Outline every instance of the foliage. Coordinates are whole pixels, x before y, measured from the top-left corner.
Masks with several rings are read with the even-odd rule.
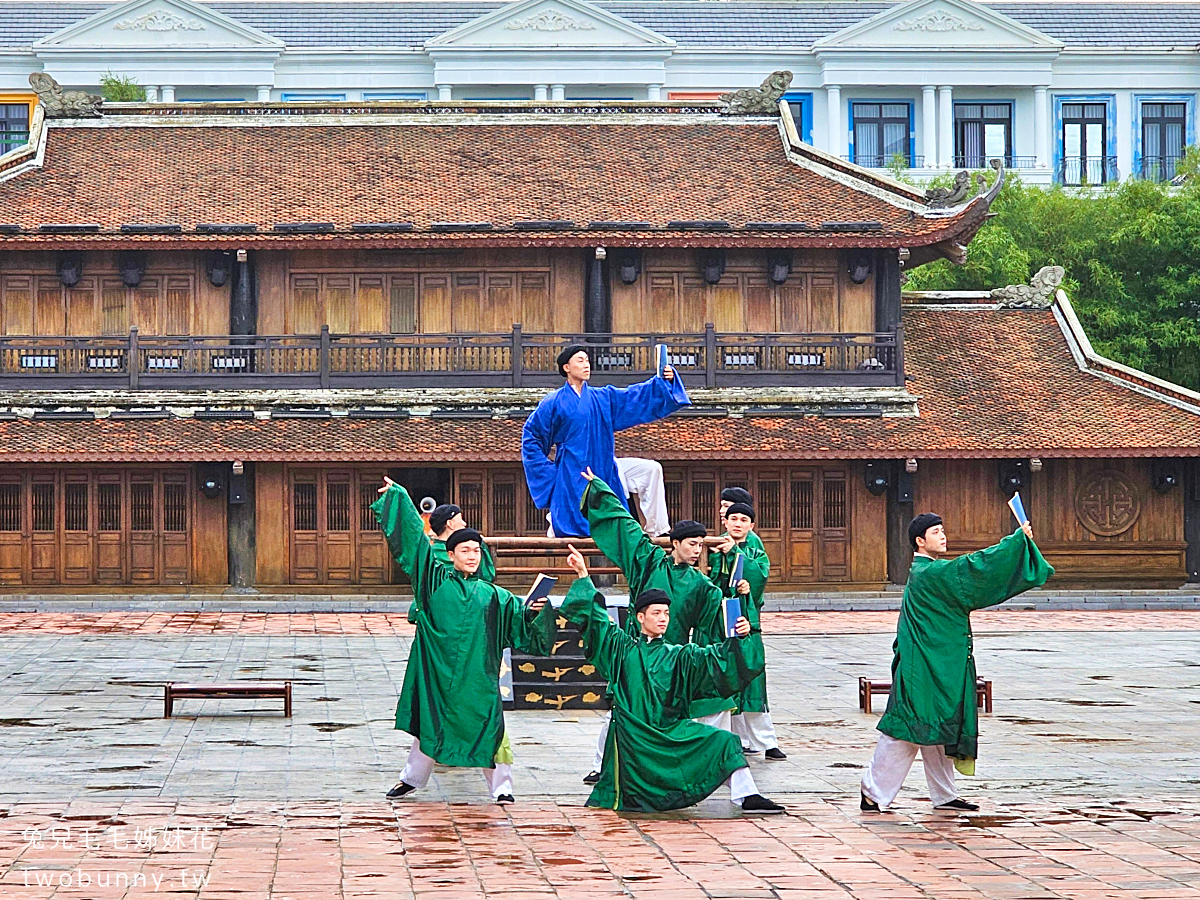
[[[145,88],[139,85],[135,79],[129,76],[119,76],[108,70],[100,79],[100,85],[101,95],[106,102],[137,102],[146,100],[146,93]]]
[[[1012,178],[991,207],[996,216],[987,222],[969,246],[966,265],[957,268],[944,260],[920,267],[908,275],[907,290],[983,290],[1026,281],[1044,265],[1062,265],[1066,273],[1064,286],[1097,352],[1193,389],[1200,389],[1200,151],[1193,147],[1179,164],[1177,185],[1131,180],[1099,191],[1032,187]]]

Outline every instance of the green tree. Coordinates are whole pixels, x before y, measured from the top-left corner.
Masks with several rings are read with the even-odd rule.
[[[134,78],[123,75],[119,76],[108,70],[100,79],[100,85],[101,95],[106,102],[137,102],[146,100],[146,92],[144,87],[140,86]]]
[[[1181,161],[1176,185],[1133,180],[1098,191],[1032,187],[1012,178],[991,207],[996,216],[987,222],[969,246],[966,265],[958,268],[942,260],[911,271],[906,288],[914,290],[983,290],[1027,280],[1044,265],[1062,265],[1066,271],[1065,287],[1097,352],[1188,387],[1200,390],[1200,154],[1194,149]]]

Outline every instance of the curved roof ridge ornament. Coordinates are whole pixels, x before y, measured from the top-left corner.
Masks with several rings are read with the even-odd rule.
[[[81,91],[65,91],[53,77],[43,72],[34,72],[27,78],[45,111],[46,118],[92,118],[101,116],[102,97]]]
[[[721,94],[717,99],[722,105],[721,115],[762,115],[771,116],[779,114],[779,103],[792,81],[793,72],[785,70],[780,70],[772,73],[765,78],[758,88],[747,88]]]

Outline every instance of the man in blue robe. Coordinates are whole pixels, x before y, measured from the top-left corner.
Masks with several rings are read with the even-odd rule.
[[[593,389],[588,383],[591,374],[589,348],[579,344],[568,346],[556,359],[567,384],[543,398],[523,426],[522,455],[527,486],[538,509],[548,509],[555,536],[589,536],[588,521],[579,508],[586,483],[581,473],[590,467],[596,476],[612,486],[621,484],[615,456],[615,432],[661,419],[690,401],[675,370],[668,366],[663,375],[626,388],[607,386]],[[623,491],[616,491],[622,504],[629,508]]]

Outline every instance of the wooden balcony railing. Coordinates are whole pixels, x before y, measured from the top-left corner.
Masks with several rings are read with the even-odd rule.
[[[829,334],[717,333],[711,324],[700,334],[524,334],[519,326],[505,334],[381,334],[333,335],[326,328],[318,335],[181,336],[143,336],[134,327],[127,336],[0,336],[0,386],[11,388],[209,389],[257,387],[320,388],[373,387],[554,387],[562,383],[554,359],[567,342],[586,343],[591,349],[593,381],[598,384],[627,384],[646,379],[654,372],[655,345],[666,343],[671,362],[692,386],[732,386],[841,385],[886,386],[903,384],[902,333]]]

